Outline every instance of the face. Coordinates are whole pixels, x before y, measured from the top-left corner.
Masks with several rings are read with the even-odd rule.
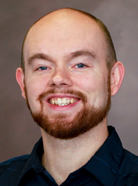
[[[58,14],[56,20],[51,16],[39,21],[30,31],[26,39],[24,48],[25,70],[25,74],[20,70],[19,77],[20,75],[20,84],[23,95],[26,99],[32,115],[35,121],[48,133],[57,138],[66,139],[75,137],[89,130],[102,122],[104,118],[105,118],[110,107],[110,79],[106,64],[106,54],[105,45],[102,33],[95,22],[83,15],[79,15],[76,19],[76,15],[70,16]],[[82,24],[82,18],[87,20]]]

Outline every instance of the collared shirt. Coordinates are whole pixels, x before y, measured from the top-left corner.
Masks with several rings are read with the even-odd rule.
[[[109,136],[102,146],[88,162],[82,167],[69,175],[67,179],[60,185],[62,186],[104,186],[138,186],[138,157],[127,151],[123,148],[120,140],[114,128],[109,126]],[[26,155],[19,157],[14,158],[0,164],[0,186],[57,186],[56,182],[48,172],[44,168],[41,163],[41,159],[43,152],[43,144],[41,138],[36,144],[31,154],[30,155]]]

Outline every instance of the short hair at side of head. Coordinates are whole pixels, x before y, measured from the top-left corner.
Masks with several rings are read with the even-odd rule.
[[[25,71],[25,65],[24,54],[23,49],[24,51],[24,45],[27,34],[26,35],[24,38],[24,39],[21,50],[21,67],[23,71],[24,73]]]
[[[96,22],[99,27],[101,30],[105,38],[106,47],[107,49],[107,53],[106,57],[107,67],[109,70],[109,72],[116,61],[117,61],[116,54],[113,42],[110,34],[107,28],[102,21],[98,19],[94,16],[91,14],[84,11],[72,8],[64,8],[62,9],[67,9],[81,13],[87,16]],[[24,53],[24,45],[27,35],[29,31],[28,31],[26,35],[25,36],[22,46],[21,55],[21,67],[23,70],[23,72],[25,72],[25,68]],[[46,16],[46,15],[42,17],[35,22],[31,27],[41,19]],[[53,11],[47,14],[47,15],[53,12]]]

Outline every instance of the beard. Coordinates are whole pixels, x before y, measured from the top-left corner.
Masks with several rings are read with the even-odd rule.
[[[76,110],[76,114],[72,120],[67,119],[69,115],[65,114],[56,114],[50,117],[52,118],[52,119],[45,113],[43,108],[44,108],[43,100],[49,93],[53,94],[58,92],[53,89],[51,90],[43,93],[39,96],[37,100],[39,101],[41,106],[41,110],[37,113],[32,111],[29,104],[26,87],[25,89],[27,105],[35,122],[47,133],[52,136],[56,138],[63,139],[70,139],[78,136],[88,131],[96,126],[103,121],[104,118],[106,117],[111,105],[110,82],[110,76],[108,79],[107,86],[108,88],[107,93],[108,97],[107,98],[106,103],[98,108],[94,108],[96,107],[90,105],[87,101],[87,97],[83,94],[81,92],[72,90],[60,91],[60,93],[71,94],[78,96],[81,100],[83,104],[83,108],[78,112]]]

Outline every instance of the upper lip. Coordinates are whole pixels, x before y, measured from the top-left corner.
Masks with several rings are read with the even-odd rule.
[[[80,98],[72,94],[49,94],[51,95],[47,96],[46,100],[48,101],[49,100],[52,98],[71,98],[80,99]]]

